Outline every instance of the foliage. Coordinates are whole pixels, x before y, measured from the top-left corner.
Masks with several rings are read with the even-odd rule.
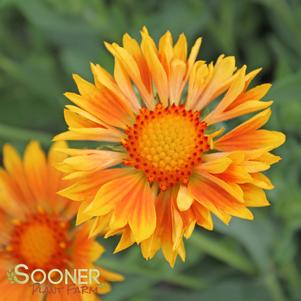
[[[105,240],[108,251],[101,264],[126,274],[127,281],[116,286],[112,293],[103,299],[110,301],[124,300],[137,301],[159,300],[246,301],[263,300],[268,301],[301,300],[301,243],[300,239],[301,219],[301,189],[300,185],[301,143],[301,2],[297,0],[211,0],[172,0],[158,1],[118,0],[114,1],[94,0],[1,0],[0,5],[0,143],[10,142],[22,150],[29,139],[39,139],[47,148],[53,135],[65,129],[63,118],[64,92],[75,90],[71,77],[71,73],[78,73],[90,79],[89,62],[98,62],[112,71],[113,60],[105,50],[102,41],[120,41],[125,30],[137,38],[141,25],[146,25],[156,38],[169,28],[175,36],[183,31],[188,35],[190,45],[197,36],[202,35],[204,39],[201,55],[206,60],[215,60],[220,53],[236,55],[239,66],[245,62],[250,70],[259,67],[265,68],[260,78],[261,82],[272,81],[274,85],[267,99],[274,99],[274,114],[269,126],[274,129],[281,130],[287,134],[287,142],[278,152],[284,160],[271,171],[270,175],[276,187],[270,194],[272,207],[255,211],[256,222],[234,220],[229,227],[218,224],[214,232],[199,231],[186,243],[188,256],[186,263],[178,262],[172,271],[160,256],[150,262],[144,262],[136,247],[118,255],[111,255],[114,243]]]

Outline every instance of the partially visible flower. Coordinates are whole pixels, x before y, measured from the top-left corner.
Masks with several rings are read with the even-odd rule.
[[[32,142],[27,146],[23,162],[15,149],[9,145],[5,145],[3,151],[4,169],[0,169],[0,297],[0,301],[21,301],[48,300],[46,301],[62,300],[66,301],[70,300],[98,300],[95,294],[72,294],[66,289],[45,296],[42,292],[33,294],[32,284],[11,284],[6,277],[6,273],[18,264],[24,264],[28,266],[28,273],[36,269],[43,269],[46,273],[53,269],[67,270],[96,268],[100,271],[100,286],[96,288],[92,285],[100,294],[109,292],[110,288],[109,281],[121,281],[123,276],[108,271],[98,266],[94,262],[104,253],[104,249],[97,241],[88,238],[88,226],[73,228],[70,222],[78,208],[77,204],[57,195],[56,191],[65,187],[60,173],[53,167],[66,157],[55,150],[56,147],[68,147],[64,142],[55,143],[51,148],[47,158],[37,142]],[[46,282],[45,287],[51,287],[50,283]],[[64,283],[55,285],[61,288]]]
[[[123,38],[123,45],[105,43],[115,60],[114,77],[98,65],[91,64],[95,84],[88,83],[78,75],[73,75],[80,94],[66,93],[67,97],[76,105],[66,105],[65,118],[70,130],[57,136],[55,140],[91,140],[111,144],[110,148],[98,149],[67,149],[62,151],[69,156],[59,167],[74,183],[59,193],[63,196],[81,202],[78,217],[78,224],[95,217],[91,234],[99,233],[105,236],[122,235],[116,251],[120,251],[135,243],[140,244],[144,258],[152,258],[160,248],[172,267],[178,254],[183,260],[185,256],[183,237],[189,238],[196,224],[209,230],[213,228],[212,213],[226,223],[234,216],[246,219],[254,219],[249,207],[269,206],[264,190],[273,188],[271,182],[262,172],[281,159],[269,152],[284,143],[285,137],[282,133],[261,129],[270,118],[272,101],[262,101],[271,85],[266,83],[249,89],[251,82],[261,69],[247,73],[245,66],[237,70],[234,57],[220,56],[215,63],[207,63],[202,60],[196,60],[202,39],[197,39],[188,57],[186,36],[182,33],[175,44],[169,31],[162,36],[157,47],[147,30],[143,27],[141,45],[126,33]],[[224,134],[222,122],[258,111],[262,111]]]

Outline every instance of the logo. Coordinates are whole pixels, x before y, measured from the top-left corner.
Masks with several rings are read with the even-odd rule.
[[[15,274],[11,269],[7,271],[7,278],[11,284],[14,284],[15,282]]]
[[[24,264],[17,264],[14,269],[7,270],[7,278],[11,284],[26,285],[31,285],[32,289],[32,294],[51,294],[62,293],[64,289],[69,294],[75,294],[96,293],[97,289],[101,284],[99,281],[100,277],[100,273],[98,269],[67,269],[61,270],[56,268],[49,271],[45,271],[42,269],[29,270],[28,266]]]

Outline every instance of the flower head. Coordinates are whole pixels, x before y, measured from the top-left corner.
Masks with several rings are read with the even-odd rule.
[[[95,84],[89,83],[77,75],[73,75],[80,94],[66,93],[67,97],[76,105],[66,105],[65,118],[70,130],[57,136],[55,140],[90,140],[107,143],[105,147],[93,149],[69,149],[61,150],[68,155],[59,168],[66,173],[66,177],[74,183],[59,193],[63,196],[81,202],[78,217],[78,223],[94,218],[91,234],[99,233],[105,236],[122,235],[116,251],[120,251],[135,243],[139,243],[144,257],[151,259],[160,248],[172,266],[177,256],[185,257],[183,238],[191,235],[196,224],[207,229],[213,229],[212,213],[226,223],[234,216],[246,219],[254,219],[249,207],[268,206],[264,190],[274,188],[268,178],[262,172],[281,159],[269,152],[285,141],[283,133],[262,129],[271,114],[271,101],[261,101],[272,85],[264,84],[249,88],[251,82],[261,69],[247,73],[246,66],[236,69],[234,57],[220,56],[215,63],[207,63],[202,60],[196,60],[202,39],[197,39],[188,57],[186,37],[182,33],[175,44],[169,31],[162,36],[157,47],[147,30],[143,27],[141,45],[126,33],[123,38],[123,45],[104,43],[115,60],[114,76],[110,74],[100,66],[91,64]],[[258,111],[260,112],[224,134],[225,121]]]
[[[3,151],[4,165],[5,169],[0,169],[0,282],[1,300],[20,301],[39,300],[46,295],[45,300],[86,300],[84,295],[68,293],[67,288],[62,291],[62,283],[57,285],[61,290],[59,295],[54,293],[47,295],[43,289],[38,293],[33,294],[32,284],[11,284],[4,276],[18,264],[25,264],[28,268],[27,274],[41,268],[46,273],[54,269],[61,271],[75,269],[98,269],[100,276],[99,281],[101,285],[97,287],[90,291],[92,297],[96,291],[100,293],[107,293],[110,289],[109,281],[117,281],[122,280],[122,276],[108,271],[96,265],[94,261],[99,258],[104,251],[103,247],[93,239],[89,239],[88,225],[74,229],[70,221],[76,213],[78,208],[77,204],[57,195],[55,191],[65,188],[61,173],[55,169],[54,165],[64,159],[65,155],[59,154],[54,148],[68,147],[64,142],[55,143],[51,148],[47,158],[37,142],[31,142],[26,149],[23,162],[15,149],[9,145],[5,145]],[[43,285],[49,289],[50,284],[46,281]],[[37,273],[36,280],[44,276]],[[55,275],[51,278],[55,280]]]

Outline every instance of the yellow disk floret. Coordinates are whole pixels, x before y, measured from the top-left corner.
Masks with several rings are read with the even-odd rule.
[[[186,184],[192,172],[192,168],[201,161],[201,154],[205,151],[209,149],[207,137],[203,134],[207,125],[199,119],[199,112],[188,111],[182,106],[171,105],[171,107],[165,108],[159,103],[153,111],[142,109],[136,119],[135,124],[126,131],[128,137],[123,143],[128,152],[129,156],[124,163],[144,171],[147,177],[150,182],[157,182],[162,190],[166,190],[169,187],[177,183]]]
[[[64,267],[68,259],[68,255],[63,251],[62,245],[66,246],[68,244],[67,237],[67,227],[58,227],[61,222],[57,217],[50,214],[43,213],[39,213],[27,217],[24,221],[17,223],[14,227],[12,239],[10,245],[12,255],[18,260],[25,263],[34,269],[35,267],[40,268],[44,268],[44,270],[49,270],[52,268]]]

